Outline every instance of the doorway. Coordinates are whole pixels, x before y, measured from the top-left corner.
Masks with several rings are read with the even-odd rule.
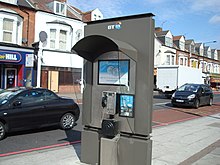
[[[48,76],[48,89],[52,90],[54,92],[58,92],[59,87],[58,84],[59,76],[59,72],[57,71],[49,71]]]
[[[17,85],[17,69],[15,68],[5,68],[5,88],[9,88],[16,87]]]

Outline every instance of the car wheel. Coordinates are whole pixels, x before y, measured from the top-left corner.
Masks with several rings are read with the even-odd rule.
[[[68,113],[64,114],[61,118],[60,123],[61,128],[65,130],[73,128],[75,124],[75,116],[74,115],[70,113]]]
[[[0,140],[2,140],[5,136],[5,126],[1,121],[0,123]]]
[[[211,106],[212,106],[213,102],[213,98],[210,98],[209,101],[208,105]]]
[[[194,106],[197,110],[199,108],[199,104],[200,104],[198,99],[196,99],[194,105]]]

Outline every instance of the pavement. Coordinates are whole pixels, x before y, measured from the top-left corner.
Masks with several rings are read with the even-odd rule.
[[[185,109],[177,108],[156,110],[153,114],[153,128],[151,136],[153,141],[152,156],[152,165],[220,165],[220,104],[214,104],[211,108],[207,106],[201,107],[198,110],[194,109]],[[87,165],[80,161],[81,142],[73,143],[60,146],[46,147],[40,150],[35,150],[28,152],[0,157],[0,165]]]

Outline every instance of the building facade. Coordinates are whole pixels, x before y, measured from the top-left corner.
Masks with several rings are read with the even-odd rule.
[[[195,43],[193,39],[191,39],[187,40],[183,35],[177,36],[173,36],[171,32],[168,30],[163,31],[163,29],[161,28],[155,28],[155,33],[156,41],[155,48],[157,52],[155,52],[155,73],[158,66],[163,65],[181,65],[189,67],[200,68],[204,74],[203,78],[205,83],[210,84],[213,89],[219,89],[220,85],[220,67],[218,51],[215,49],[211,49],[211,47],[207,45],[206,47],[204,43]],[[159,43],[161,44],[156,44]]]
[[[29,21],[35,19],[35,9],[30,5],[24,1],[11,0],[9,1],[5,0],[1,0],[0,3],[0,63],[0,79],[1,81],[0,88],[4,89],[6,88],[20,86],[34,86],[36,81],[36,72],[34,58],[34,50],[31,45],[34,40],[32,35],[34,32],[34,21]]]

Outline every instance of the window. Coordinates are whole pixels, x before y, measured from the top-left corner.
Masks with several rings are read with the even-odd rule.
[[[184,50],[185,48],[185,43],[180,41],[179,44],[179,46],[180,50]]]
[[[62,85],[71,85],[76,84],[80,81],[81,77],[81,70],[74,69],[76,70],[68,71],[59,71],[59,84]]]
[[[188,66],[188,61],[187,57],[179,57],[179,65],[186,66]]]
[[[170,55],[167,55],[166,61],[166,65],[170,65]]]
[[[13,4],[17,4],[17,0],[0,0],[3,2]]]
[[[175,56],[173,55],[167,55],[166,61],[166,65],[175,65]]]
[[[165,45],[171,47],[173,47],[173,42],[171,38],[167,37],[165,37]]]
[[[3,21],[3,42],[12,42],[13,30],[13,20],[11,19],[4,18]]]
[[[56,2],[55,5],[55,13],[58,14],[62,15],[66,15],[66,5],[64,3]]]
[[[48,101],[49,100],[53,100],[57,99],[57,96],[53,93],[50,91],[45,91],[44,94],[46,100]]]
[[[18,100],[22,100],[22,105],[33,105],[33,104],[41,102],[45,100],[43,93],[43,89],[42,91],[32,90],[34,91],[31,91],[24,93],[17,98]]]
[[[206,68],[207,62],[203,61],[200,61],[199,69],[200,67],[202,70],[202,72],[206,72]]]
[[[50,48],[51,48],[55,49],[56,35],[56,29],[50,29]]]
[[[171,65],[174,65],[175,63],[175,58],[172,54],[171,59]]]
[[[191,60],[190,61],[190,66],[194,68],[197,68],[198,64],[198,60],[193,59]]]
[[[203,51],[204,51],[201,47],[199,50],[199,55],[202,56],[203,56]]]
[[[1,8],[0,11],[1,24],[0,27],[0,42],[3,42],[16,44],[21,45],[22,43],[22,33],[23,21],[23,17],[22,17],[16,12],[10,9],[5,9]]]
[[[67,48],[67,31],[56,29],[50,29],[50,47],[51,49],[55,49],[66,50]]]
[[[59,41],[59,49],[64,50],[66,49],[66,44],[67,36],[67,32],[63,30],[60,30]]]

